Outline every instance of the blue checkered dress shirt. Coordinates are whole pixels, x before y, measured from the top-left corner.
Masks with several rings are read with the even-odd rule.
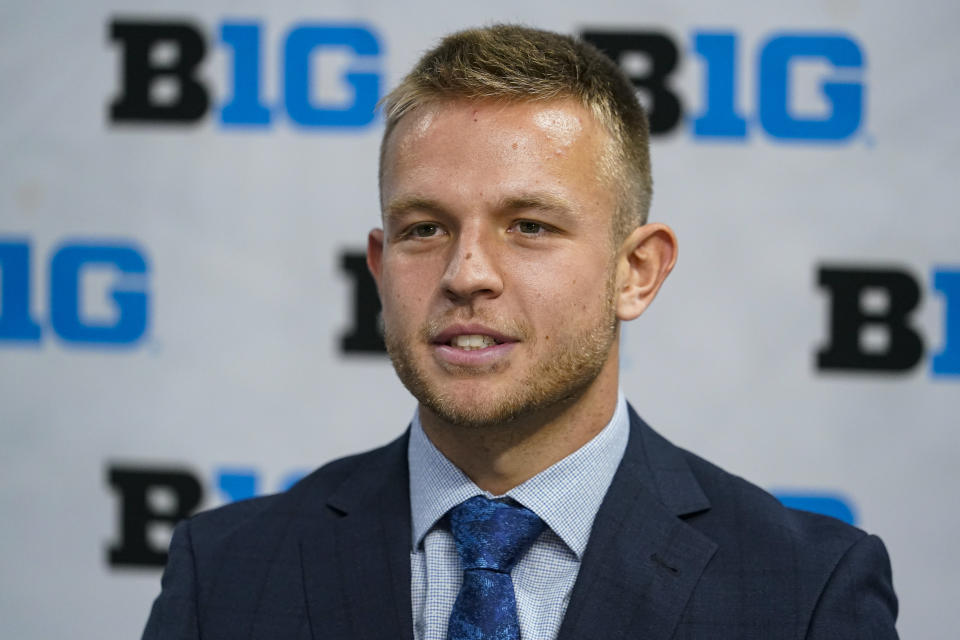
[[[559,630],[589,537],[593,522],[626,448],[629,432],[629,421],[625,399],[620,392],[614,416],[604,429],[580,449],[505,494],[509,498],[533,511],[548,525],[511,572],[515,590],[521,636],[524,640],[554,640]],[[411,588],[415,640],[446,640],[449,617],[461,584],[462,574],[452,535],[441,520],[450,509],[473,496],[501,497],[482,491],[426,438],[416,412],[412,421],[408,452],[412,523]]]

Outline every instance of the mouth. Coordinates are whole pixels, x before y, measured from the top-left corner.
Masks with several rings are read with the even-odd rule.
[[[450,346],[468,351],[471,350],[481,349],[499,344],[493,337],[487,335],[477,334],[461,334],[451,339],[447,344]]]
[[[431,342],[436,345],[450,347],[454,349],[465,351],[483,350],[500,345],[517,342],[519,340],[480,326],[453,326],[446,329],[433,338]]]

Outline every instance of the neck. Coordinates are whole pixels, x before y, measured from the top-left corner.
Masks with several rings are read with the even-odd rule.
[[[501,495],[541,472],[585,445],[607,425],[615,412],[618,393],[618,365],[616,357],[610,357],[600,375],[578,396],[507,423],[479,427],[448,424],[424,406],[420,405],[420,419],[425,433],[436,447],[480,488],[495,495]]]

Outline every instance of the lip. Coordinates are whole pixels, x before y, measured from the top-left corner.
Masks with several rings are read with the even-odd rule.
[[[488,336],[501,343],[494,346],[501,346],[501,344],[515,343],[519,339],[505,335],[479,324],[455,324],[445,329],[431,339],[431,343],[438,345],[445,345],[456,336],[461,335],[479,335]]]
[[[455,366],[468,367],[481,367],[494,365],[508,356],[518,342],[517,338],[505,335],[479,324],[457,324],[446,328],[432,339],[435,357],[442,363]],[[451,346],[447,343],[457,335],[480,335],[492,337],[499,343],[479,349],[467,350]]]
[[[445,364],[467,367],[481,367],[493,365],[506,358],[516,345],[516,342],[507,342],[479,349],[466,350],[450,346],[446,344],[434,344],[434,351],[435,357]]]

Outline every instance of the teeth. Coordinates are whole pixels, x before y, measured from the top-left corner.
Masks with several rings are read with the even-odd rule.
[[[459,335],[451,339],[450,345],[465,350],[481,349],[487,347],[492,346],[497,344],[496,340],[489,336],[474,334],[469,335]]]

